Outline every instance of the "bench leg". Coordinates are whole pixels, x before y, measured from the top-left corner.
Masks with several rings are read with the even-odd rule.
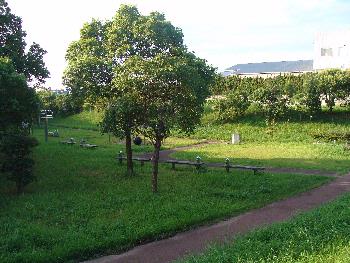
[[[175,170],[175,163],[172,163],[172,170]]]
[[[141,161],[141,166],[144,166],[144,161]]]

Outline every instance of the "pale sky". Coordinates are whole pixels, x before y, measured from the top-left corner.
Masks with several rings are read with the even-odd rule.
[[[183,30],[185,42],[189,49],[221,71],[229,67],[239,63],[308,59],[313,59],[313,40],[316,32],[350,28],[350,0],[213,0],[201,1],[179,0],[75,0],[7,0],[12,12],[23,18],[23,27],[27,34],[27,43],[36,42],[49,52],[45,57],[45,62],[51,74],[51,78],[47,79],[46,86],[56,89],[62,88],[62,74],[65,67],[65,53],[69,43],[79,38],[79,32],[84,22],[88,22],[93,18],[110,19],[122,3],[136,5],[141,13],[146,15],[151,11],[161,11],[171,23]]]

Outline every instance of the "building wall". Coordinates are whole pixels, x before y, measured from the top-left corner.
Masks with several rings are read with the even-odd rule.
[[[316,70],[331,68],[335,68],[348,69],[350,68],[350,29],[346,30],[331,32],[323,32],[317,33],[315,37],[314,50],[314,60],[313,69]]]

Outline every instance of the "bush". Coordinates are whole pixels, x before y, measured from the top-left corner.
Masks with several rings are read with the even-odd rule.
[[[343,106],[350,107],[350,72],[336,69],[322,71],[319,73],[308,73],[297,76],[289,75],[282,75],[271,78],[241,78],[235,75],[227,77],[220,76],[216,78],[216,82],[211,87],[212,94],[217,95],[222,95],[225,99],[218,100],[215,109],[217,112],[217,119],[223,121],[227,121],[235,119],[239,116],[244,115],[247,109],[245,105],[257,104],[264,113],[267,122],[273,122],[281,117],[289,117],[290,110],[294,110],[311,116],[318,115],[322,110],[322,106],[321,102],[324,101],[331,113],[337,102]]]
[[[25,186],[32,182],[35,178],[33,171],[34,162],[29,156],[32,150],[38,143],[36,139],[25,135],[11,135],[7,134],[1,136],[0,147],[0,151],[3,157],[1,171],[7,175],[7,179],[15,182],[18,194],[23,192]]]
[[[241,82],[235,89],[230,91],[227,97],[223,98],[217,99],[214,107],[218,112],[218,121],[230,121],[235,119],[238,117],[243,115],[250,106],[249,95],[249,87],[247,83]]]
[[[337,141],[346,142],[350,142],[350,132],[345,132],[336,131],[332,132],[315,132],[310,135],[312,135],[314,139],[316,139],[329,142]]]

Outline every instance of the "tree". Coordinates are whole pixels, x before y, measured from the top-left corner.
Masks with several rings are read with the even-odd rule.
[[[171,54],[175,49],[184,47],[183,42],[183,36],[181,30],[173,26],[170,22],[166,21],[164,15],[154,12],[147,16],[141,15],[135,6],[122,5],[115,15],[110,21],[102,22],[94,19],[91,23],[86,23],[82,28],[79,41],[72,42],[67,51],[66,57],[68,64],[64,74],[64,84],[69,87],[73,95],[83,97],[89,102],[95,105],[98,103],[105,108],[109,105],[115,104],[119,97],[123,97],[127,93],[127,89],[122,88],[115,84],[114,80],[117,76],[119,68],[132,56],[139,56],[145,59],[150,59],[159,54]],[[131,139],[132,134],[123,129],[126,140],[126,152],[131,153],[131,145],[127,144]],[[132,172],[132,154],[128,155],[128,170],[131,175]],[[130,104],[128,110],[130,115],[134,115],[139,111],[135,108],[135,113],[131,113],[132,108]],[[121,118],[127,122],[122,126],[126,127],[132,125],[126,118]],[[111,122],[108,122],[104,127],[109,127],[113,133],[116,130],[110,126]],[[134,121],[133,123],[135,127],[130,127],[130,131],[134,131],[137,125]],[[116,126],[121,127],[119,120]],[[115,105],[120,105],[119,102]]]
[[[1,152],[4,156],[3,162],[1,170],[7,174],[7,179],[15,182],[17,190],[17,195],[23,192],[25,186],[32,182],[35,178],[33,171],[34,161],[29,156],[31,152],[33,147],[38,145],[37,139],[24,135],[20,133],[16,135],[12,134],[8,134],[4,136],[1,136],[1,142],[0,144]]]
[[[231,121],[244,114],[248,108],[250,106],[251,102],[249,97],[251,92],[255,87],[251,85],[254,83],[253,79],[248,78],[237,81],[236,77],[232,78],[230,76],[230,80],[228,80],[230,89],[225,93],[221,95],[226,95],[226,96],[217,100],[215,107],[218,111],[218,121]],[[235,80],[235,84],[233,86],[231,80]]]
[[[115,80],[115,84],[131,93],[135,94],[139,105],[142,105],[143,111],[142,125],[141,128],[144,135],[153,143],[154,149],[153,157],[152,188],[153,192],[157,192],[159,151],[163,140],[168,137],[172,128],[177,128],[187,133],[191,132],[200,121],[200,117],[203,111],[203,104],[209,93],[209,87],[214,77],[215,70],[207,65],[205,61],[198,58],[184,48],[170,54],[162,53],[147,59],[137,56],[130,57],[118,70]]]
[[[26,52],[27,45],[25,41],[26,33],[22,28],[22,19],[19,17],[11,13],[11,10],[5,0],[0,0],[0,57],[7,57],[11,59],[18,73],[23,73],[28,81],[34,83],[34,85],[45,82],[44,81],[50,75],[43,61],[43,57],[47,52],[36,43],[32,43]]]
[[[285,79],[283,76],[276,76],[278,77],[266,79],[261,81],[254,93],[254,100],[259,103],[265,115],[267,125],[273,127],[278,117],[284,116],[287,112],[289,108],[288,108],[290,101],[289,89],[285,88],[287,87]]]
[[[29,157],[32,147],[37,146],[37,141],[28,136],[28,129],[33,117],[38,112],[38,102],[34,90],[28,87],[26,80],[23,74],[18,74],[15,70],[15,68],[10,59],[4,58],[0,58],[0,157],[0,170],[8,175],[8,179],[16,182],[17,189],[17,193],[21,193],[24,187],[34,179],[33,169],[34,161]]]
[[[130,94],[126,94],[126,95],[118,97],[113,101],[111,101],[104,113],[103,119],[101,123],[101,128],[102,132],[112,132],[113,135],[122,139],[126,138],[126,145],[127,165],[128,169],[127,172],[129,175],[133,175],[132,146],[131,135],[135,133],[139,130],[137,125],[142,122],[140,120],[143,116],[142,107],[138,103]]]
[[[27,85],[26,79],[23,74],[18,74],[15,69],[15,68],[10,59],[0,57],[0,131],[6,132],[10,132],[17,129],[21,126],[23,122],[27,123],[31,123],[33,118],[38,113],[38,101],[33,89],[29,88]]]
[[[318,84],[322,98],[325,102],[328,107],[329,111],[332,112],[335,105],[336,100],[341,98],[342,93],[344,73],[342,70],[336,69],[329,69],[331,70],[326,70],[318,74]]]
[[[318,73],[308,73],[303,76],[303,84],[300,92],[299,99],[300,100],[302,105],[305,105],[305,107],[308,113],[311,114],[310,116],[320,113],[322,109],[321,106],[321,92],[319,86],[318,77]]]

